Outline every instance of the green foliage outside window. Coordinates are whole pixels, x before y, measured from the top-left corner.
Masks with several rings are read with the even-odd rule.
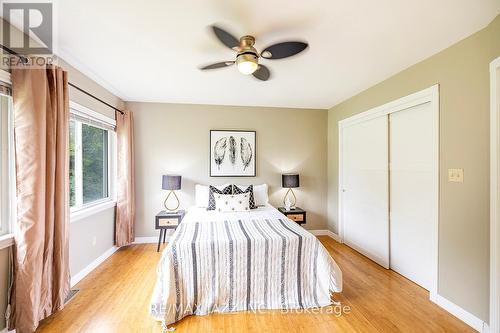
[[[83,183],[83,202],[84,204],[107,197],[107,131],[102,129],[85,124],[82,124],[82,161]]]
[[[75,194],[75,121],[71,119],[69,129],[69,150],[70,148],[69,156],[70,160],[69,161],[69,172],[70,192],[70,207],[75,206],[75,199],[76,201]]]
[[[100,128],[73,120],[71,120],[69,128],[69,159],[70,207],[85,204],[108,197],[108,131]],[[78,204],[76,195],[77,189],[77,169],[81,169],[81,184],[82,202]],[[78,147],[77,137],[81,135],[81,147]],[[81,167],[76,165],[78,160],[77,156],[81,156]],[[76,132],[81,130],[81,134]]]

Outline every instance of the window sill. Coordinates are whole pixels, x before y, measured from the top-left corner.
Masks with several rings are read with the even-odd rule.
[[[91,216],[100,212],[116,206],[116,201],[114,200],[111,200],[107,201],[95,204],[70,213],[70,223],[76,222],[85,218]]]
[[[7,248],[13,245],[14,245],[14,234],[10,233],[12,234],[8,234],[2,235],[0,237],[0,250]]]

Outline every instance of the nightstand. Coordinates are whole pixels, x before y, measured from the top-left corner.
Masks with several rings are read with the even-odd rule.
[[[298,207],[294,208],[296,209],[287,210],[283,207],[279,207],[278,210],[283,214],[300,225],[305,224],[306,222],[306,211]]]
[[[157,252],[159,252],[161,242],[165,243],[167,229],[176,229],[181,222],[185,214],[185,210],[180,210],[176,212],[169,212],[164,210],[158,213],[155,217],[155,229],[160,231],[160,233],[158,241]],[[163,242],[162,240],[163,237]]]

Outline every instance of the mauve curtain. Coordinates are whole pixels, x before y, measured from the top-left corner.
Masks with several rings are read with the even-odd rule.
[[[14,266],[14,283],[11,296],[11,314],[10,329],[16,328],[17,333],[34,332],[41,320],[63,308],[65,299],[70,289],[68,224],[69,216],[69,132],[69,106],[67,73],[55,65],[42,69],[12,69],[13,104],[14,110],[14,137],[16,166],[17,196],[17,223],[15,227]]]
[[[117,246],[123,246],[130,245],[134,240],[135,206],[134,172],[133,125],[133,117],[131,112],[125,110],[123,114],[116,112],[117,160],[117,202],[115,222],[115,242]]]

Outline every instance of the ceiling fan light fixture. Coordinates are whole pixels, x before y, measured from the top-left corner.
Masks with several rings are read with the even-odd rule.
[[[200,70],[209,70],[227,67],[236,64],[238,71],[245,75],[251,75],[261,81],[267,81],[271,76],[270,70],[264,65],[259,65],[259,57],[268,60],[282,59],[290,57],[300,53],[305,50],[308,46],[307,42],[295,41],[286,41],[273,44],[267,47],[260,52],[254,47],[255,43],[255,38],[251,35],[246,35],[239,38],[239,40],[230,33],[217,26],[212,25],[211,28],[217,39],[225,46],[237,52],[235,61],[231,61],[219,62],[200,67]]]
[[[238,54],[236,61],[237,67],[238,69],[242,74],[249,75],[253,73],[257,70],[258,66],[258,59],[256,55],[251,53],[244,53],[239,55]]]

